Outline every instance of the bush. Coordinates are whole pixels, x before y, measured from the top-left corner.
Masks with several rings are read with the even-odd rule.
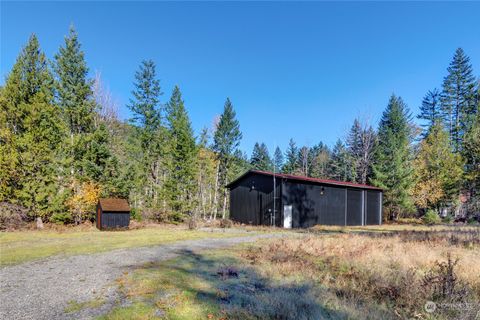
[[[423,217],[423,221],[427,224],[431,225],[440,223],[441,222],[441,218],[440,217],[436,211],[429,209]]]
[[[443,222],[446,223],[450,224],[451,223],[454,221],[454,217],[450,214],[448,214],[444,219],[443,217]]]
[[[136,208],[132,208],[130,213],[131,219],[135,220],[139,222],[142,221],[142,217],[140,209]]]
[[[233,222],[229,219],[221,219],[220,222],[220,227],[223,228],[231,228],[233,226]]]
[[[189,230],[196,230],[198,227],[197,219],[193,216],[188,219],[188,226]]]
[[[73,222],[73,218],[71,214],[67,212],[63,212],[65,213],[55,213],[50,217],[50,221],[57,224],[69,224]]]
[[[21,228],[25,226],[27,222],[31,220],[27,214],[27,209],[22,206],[5,202],[0,202],[0,230],[12,230]]]

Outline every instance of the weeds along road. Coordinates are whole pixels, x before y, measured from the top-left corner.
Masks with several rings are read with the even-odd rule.
[[[106,312],[122,299],[118,293],[115,281],[121,274],[146,263],[174,258],[186,252],[222,248],[259,239],[279,236],[279,234],[263,234],[258,235],[230,238],[191,240],[156,246],[116,250],[108,252],[57,258],[53,258],[0,268],[0,319],[90,319]],[[95,309],[86,308],[73,313],[68,313],[64,311],[73,303],[80,303],[93,301],[101,299],[105,302],[99,307]]]

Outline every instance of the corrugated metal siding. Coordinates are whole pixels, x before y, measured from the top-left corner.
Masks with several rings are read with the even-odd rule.
[[[292,205],[292,227],[296,228],[313,226],[317,224],[330,225],[348,225],[381,224],[381,192],[374,190],[364,190],[341,186],[321,185],[307,182],[303,183],[284,179],[276,179],[277,185],[275,224],[283,227],[283,208],[287,205]],[[271,225],[274,198],[273,193],[273,180],[270,176],[255,174],[251,174],[240,180],[230,189],[230,219],[249,224],[256,224]]]
[[[235,187],[230,190],[230,218],[235,221],[248,224],[263,225],[271,225],[273,214],[273,203],[274,199],[273,190],[273,177],[260,176],[249,176],[239,182]],[[275,220],[276,225],[280,226],[281,221],[280,198],[280,182],[277,178],[276,185],[276,192],[277,192]]]
[[[381,224],[381,192],[375,191],[369,191],[365,191],[367,195],[365,200],[366,202],[366,224],[369,225],[374,225]]]
[[[283,194],[283,205],[292,205],[293,213],[293,227],[310,227],[317,224],[332,225],[345,225],[345,188],[341,188],[308,184],[294,183],[286,182]]]
[[[363,210],[363,203],[362,199],[363,195],[363,191],[359,190],[347,189],[347,225],[362,225],[363,217],[362,218]]]
[[[128,213],[103,212],[101,216],[101,220],[102,228],[113,228],[128,227],[130,218],[130,214]]]

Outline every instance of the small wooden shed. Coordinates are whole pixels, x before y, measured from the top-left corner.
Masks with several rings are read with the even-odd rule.
[[[96,225],[98,229],[102,230],[106,229],[119,228],[128,228],[130,219],[130,207],[126,199],[112,198],[103,198],[99,200],[97,205],[96,216]]]

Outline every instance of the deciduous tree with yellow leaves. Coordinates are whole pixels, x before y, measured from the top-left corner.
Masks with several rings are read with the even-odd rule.
[[[434,209],[438,210],[441,206],[454,202],[458,196],[462,178],[463,170],[463,162],[460,155],[452,152],[450,144],[450,139],[448,134],[444,129],[441,123],[437,123],[430,128],[426,137],[420,144],[418,154],[414,161],[414,165],[415,185],[413,191],[413,195],[415,203],[420,209]]]

